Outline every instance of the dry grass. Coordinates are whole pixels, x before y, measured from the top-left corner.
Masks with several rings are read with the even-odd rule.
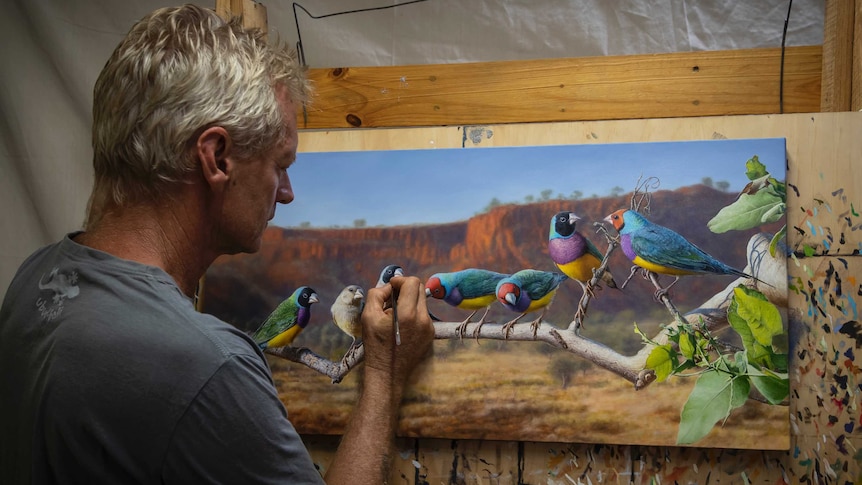
[[[439,355],[429,359],[416,373],[404,400],[399,423],[399,435],[414,437],[658,445],[675,445],[680,412],[695,379],[673,379],[636,392],[630,383],[606,371],[594,368],[574,374],[567,389],[563,389],[560,379],[548,372],[553,352],[539,352],[539,344],[519,342],[502,343],[466,341],[454,347],[444,340],[434,343]],[[354,371],[340,384],[334,385],[326,378],[297,364],[272,363],[280,368],[274,371],[281,396],[297,429],[304,434],[341,434],[356,396],[358,372]],[[716,427],[698,446],[733,448],[787,449],[789,445],[788,408],[749,402],[731,416],[725,425]]]

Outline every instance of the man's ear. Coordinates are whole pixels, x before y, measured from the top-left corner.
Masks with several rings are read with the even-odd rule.
[[[211,187],[221,186],[227,183],[230,175],[229,157],[232,147],[231,137],[223,127],[215,126],[206,129],[198,136],[195,147],[197,156],[199,160],[203,177]]]

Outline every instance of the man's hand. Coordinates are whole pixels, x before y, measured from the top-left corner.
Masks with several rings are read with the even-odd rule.
[[[366,372],[371,371],[379,371],[389,374],[393,384],[399,391],[417,365],[427,354],[433,341],[434,331],[427,309],[424,286],[417,277],[395,277],[384,287],[369,289],[366,299],[366,304],[362,317]],[[401,345],[396,345],[393,315],[397,315],[401,338]],[[394,299],[396,308],[391,308],[389,303]]]

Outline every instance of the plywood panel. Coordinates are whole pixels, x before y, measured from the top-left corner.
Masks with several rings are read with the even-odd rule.
[[[309,71],[318,92],[311,105],[299,113],[299,127],[313,129],[367,127],[418,126],[650,118],[779,113],[781,49],[752,49],[750,50],[677,53],[668,54],[432,65],[372,67],[342,67]],[[785,55],[784,92],[784,113],[820,111],[821,46],[789,47]]]

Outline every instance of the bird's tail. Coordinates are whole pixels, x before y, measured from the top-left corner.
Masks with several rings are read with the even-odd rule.
[[[620,289],[618,285],[615,281],[610,271],[606,270],[602,275],[601,279],[608,287],[616,289]]]
[[[753,280],[759,283],[770,287],[775,288],[774,286],[756,277],[745,272],[733,269],[730,273],[736,276]]]

